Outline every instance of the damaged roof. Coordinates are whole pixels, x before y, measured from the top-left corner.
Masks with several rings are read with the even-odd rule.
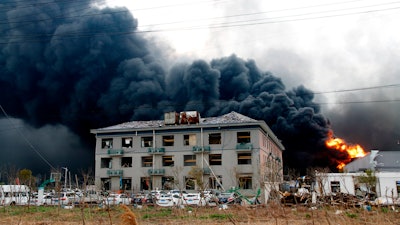
[[[215,117],[200,118],[199,123],[201,125],[205,125],[226,124],[250,123],[256,123],[260,121],[258,121],[249,117],[243,115],[233,111],[229,113],[221,116]],[[152,128],[156,128],[164,126],[164,120],[152,120],[150,121],[133,121],[127,122],[120,124],[102,128],[97,129],[98,131],[103,130],[103,131],[108,130],[129,129]]]
[[[92,129],[91,132],[96,134],[100,133],[119,132],[136,130],[161,129],[176,129],[188,127],[193,127],[197,126],[204,127],[210,127],[221,126],[219,127],[239,126],[256,125],[260,126],[277,145],[284,151],[284,147],[279,139],[275,135],[266,123],[262,120],[256,120],[236,112],[232,111],[230,113],[215,117],[200,118],[198,124],[183,124],[175,125],[177,124],[167,125],[165,124],[165,120],[137,121],[132,121],[119,124],[107,127],[95,129]]]

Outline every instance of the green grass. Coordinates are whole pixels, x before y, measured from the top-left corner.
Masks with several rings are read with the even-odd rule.
[[[161,209],[161,210],[156,212],[155,214],[154,210],[152,213],[146,213],[141,217],[144,219],[157,218],[171,216],[172,212],[171,208],[164,208],[166,209]]]
[[[223,220],[228,219],[234,216],[231,215],[233,214],[210,214],[209,217],[211,219],[218,219]]]

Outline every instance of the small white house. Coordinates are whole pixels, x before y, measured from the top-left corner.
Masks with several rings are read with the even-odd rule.
[[[363,192],[367,192],[371,191],[376,193],[376,197],[400,198],[400,151],[387,151],[371,150],[368,154],[351,162],[344,167],[345,173],[317,173],[316,184],[316,190],[318,194],[323,195],[323,194],[328,195],[337,192],[352,194],[352,195],[357,194],[357,190]],[[372,171],[372,176],[375,177],[375,185],[368,185],[361,182],[357,177],[366,176],[365,171]],[[375,186],[373,190],[368,190],[368,186]]]
[[[354,195],[358,195],[357,190],[363,192],[367,192],[371,191],[376,193],[376,197],[400,198],[400,173],[394,172],[375,172],[370,175],[376,178],[376,183],[370,186],[375,186],[374,190],[368,190],[368,184],[360,182],[359,177],[364,177],[369,176],[363,172],[359,172],[357,173],[317,173],[316,178],[315,191],[320,195],[329,195],[333,193],[344,193]]]

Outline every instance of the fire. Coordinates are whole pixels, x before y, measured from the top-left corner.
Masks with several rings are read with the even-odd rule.
[[[343,139],[330,137],[332,138],[328,139],[325,143],[327,147],[343,152],[345,152],[349,155],[349,159],[339,162],[337,163],[339,163],[337,167],[338,169],[342,169],[346,164],[347,163],[351,161],[351,159],[365,156],[367,154],[366,153],[363,148],[359,145],[348,145]]]

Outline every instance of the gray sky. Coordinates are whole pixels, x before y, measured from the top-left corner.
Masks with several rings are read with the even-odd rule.
[[[350,142],[359,143],[367,150],[374,148],[389,150],[399,149],[397,141],[400,137],[400,120],[397,115],[399,104],[400,96],[397,65],[399,57],[400,34],[397,30],[397,22],[400,18],[400,1],[355,0],[351,1],[296,1],[290,0],[274,1],[240,0],[202,1],[198,0],[188,1],[109,1],[109,5],[127,6],[138,20],[140,30],[148,32],[149,36],[156,37],[159,42],[171,47],[170,59],[177,61],[217,58],[234,54],[245,59],[254,59],[259,67],[272,73],[282,79],[287,88],[303,85],[317,93],[315,101],[321,103],[323,112],[331,121],[336,135]],[[347,91],[368,87],[378,87],[365,90]],[[380,87],[395,84],[395,87]]]
[[[214,59],[219,68],[224,68],[223,63],[232,62],[244,66],[244,60],[253,60],[261,70],[272,72],[275,77],[282,79],[287,91],[300,86],[312,90],[315,94],[313,101],[320,103],[324,116],[329,119],[335,136],[344,139],[350,143],[359,144],[366,149],[400,150],[400,120],[397,115],[400,110],[399,71],[398,66],[400,34],[395,23],[400,19],[400,1],[355,0],[351,1],[294,1],[216,0],[180,0],[162,1],[106,0],[111,6],[127,6],[138,23],[129,15],[122,13],[125,9],[119,8],[109,14],[105,13],[98,14],[97,7],[84,5],[80,2],[56,2],[52,4],[27,5],[17,0],[16,8],[8,7],[0,17],[3,22],[0,61],[3,70],[0,74],[3,93],[0,104],[11,117],[20,118],[28,123],[13,118],[0,120],[0,141],[8,148],[1,150],[0,163],[20,160],[27,167],[41,160],[28,143],[21,141],[22,136],[12,124],[16,124],[35,148],[57,165],[75,164],[75,168],[84,168],[93,158],[89,151],[81,152],[80,138],[93,141],[89,129],[138,118],[152,115],[136,110],[134,116],[129,112],[144,105],[151,99],[162,108],[165,96],[172,95],[174,101],[187,101],[180,94],[186,84],[172,86],[174,79],[165,82],[164,77],[172,66],[173,78],[179,80],[186,65],[210,72],[202,75],[206,82],[214,84],[215,75],[202,60],[209,62]],[[63,39],[62,32],[91,31],[105,27],[109,34],[96,36],[89,43],[86,35]],[[85,154],[86,161],[74,161],[76,153]],[[114,34],[134,28],[135,32],[120,36]],[[208,97],[217,99],[219,92],[215,91]],[[45,39],[31,35],[36,33],[45,35]],[[161,60],[165,65],[157,65]]]

